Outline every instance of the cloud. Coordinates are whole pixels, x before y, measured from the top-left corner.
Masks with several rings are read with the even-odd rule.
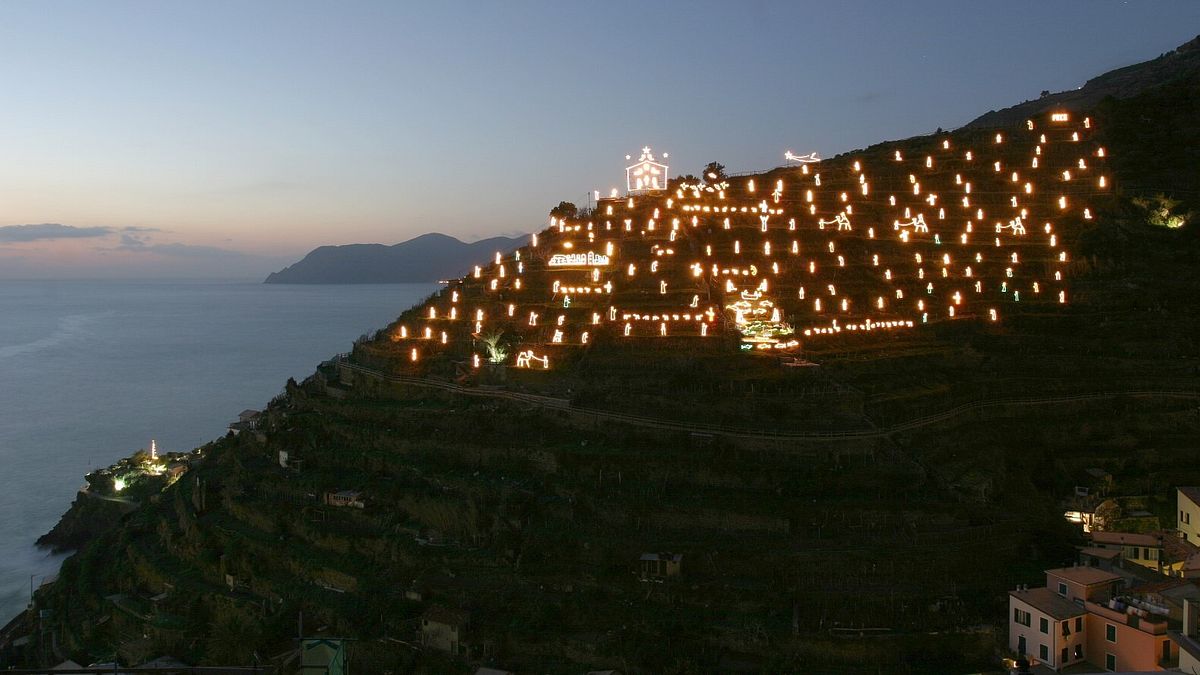
[[[147,253],[173,257],[198,259],[209,258],[242,258],[257,257],[242,252],[216,247],[178,243],[152,244],[145,239],[126,234],[121,236],[121,243],[115,247],[101,250]]]
[[[122,233],[123,232],[152,233],[158,233],[167,232],[167,230],[155,227],[131,226],[126,226],[121,228]]]
[[[113,228],[107,227],[79,227],[53,223],[0,226],[0,242],[13,243],[20,243],[47,240],[93,238],[105,237],[113,233]]]

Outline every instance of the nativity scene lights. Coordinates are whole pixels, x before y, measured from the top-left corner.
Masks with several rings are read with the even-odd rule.
[[[395,322],[389,329],[390,345],[379,343],[409,370],[427,369],[436,356],[479,368],[501,364],[535,371],[550,370],[603,339],[613,341],[665,340],[681,349],[700,344],[722,345],[725,335],[749,353],[788,353],[805,343],[830,345],[853,336],[887,336],[947,321],[1002,322],[1008,310],[1066,304],[1069,257],[1062,235],[1088,224],[1097,200],[1111,189],[1104,149],[1094,144],[1092,120],[1055,112],[1005,132],[967,130],[907,141],[903,152],[893,144],[825,160],[815,154],[785,154],[786,165],[759,175],[668,184],[667,169],[647,146],[626,170],[627,193],[598,199],[596,208],[576,217],[556,216],[521,249],[492,258]]]

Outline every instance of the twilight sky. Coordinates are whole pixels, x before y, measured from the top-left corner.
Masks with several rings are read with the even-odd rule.
[[[64,2],[0,2],[0,277],[255,277],[282,266],[317,245],[363,242],[393,243],[433,230],[469,239],[537,230],[551,205],[623,182],[624,157],[647,144],[671,154],[671,174],[693,172],[715,159],[737,172],[781,165],[783,151],[833,153],[965,123],[983,112],[1079,85],[1106,70],[1156,57],[1200,33],[1200,2],[1163,0],[820,2],[427,2]]]

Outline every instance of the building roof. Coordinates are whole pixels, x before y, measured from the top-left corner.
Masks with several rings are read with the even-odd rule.
[[[680,562],[682,558],[682,554],[662,553],[645,553],[640,556],[640,560],[645,561],[655,561],[662,560],[676,562]]]
[[[1179,649],[1186,652],[1196,659],[1200,659],[1200,643],[1196,639],[1181,632],[1172,630],[1168,633],[1172,640],[1178,645]]]
[[[1062,620],[1086,614],[1086,610],[1083,606],[1061,596],[1048,588],[1039,587],[1030,589],[1009,591],[1009,596],[1027,604],[1057,620]]]
[[[1082,566],[1070,567],[1046,570],[1046,574],[1051,575],[1070,581],[1088,586],[1096,584],[1105,583],[1120,580],[1119,575],[1092,567]]]
[[[435,605],[428,608],[422,615],[422,620],[427,621],[435,622],[450,626],[463,626],[469,622],[469,613],[465,611],[447,608],[441,606]]]
[[[1178,492],[1189,499],[1195,504],[1200,505],[1200,487],[1194,486],[1182,486],[1177,488]]]
[[[1132,594],[1161,594],[1166,591],[1182,586],[1192,586],[1190,582],[1181,578],[1175,577],[1162,580],[1137,585],[1130,588],[1125,592]]]
[[[1092,531],[1091,536],[1093,542],[1099,544],[1151,547],[1158,547],[1163,545],[1163,537],[1159,534],[1150,534],[1119,532],[1112,532]]]
[[[1110,549],[1091,547],[1085,547],[1080,550],[1080,554],[1086,556],[1100,559],[1111,560],[1121,556],[1121,551],[1117,549]]]
[[[1182,561],[1199,552],[1200,548],[1194,544],[1173,533],[1169,533],[1164,536],[1164,549],[1168,561],[1172,563]]]

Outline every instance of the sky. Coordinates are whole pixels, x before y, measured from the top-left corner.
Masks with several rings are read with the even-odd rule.
[[[737,172],[779,166],[784,150],[831,154],[962,124],[989,110],[1077,86],[1107,70],[1156,57],[1200,34],[1200,2],[1162,0],[819,2],[508,2],[108,1],[9,0],[0,11],[0,278],[258,277],[286,265],[318,245],[401,241],[436,230],[467,240],[540,230],[551,206],[623,184],[625,157],[646,145],[670,154],[671,174],[695,173],[710,160]]]

